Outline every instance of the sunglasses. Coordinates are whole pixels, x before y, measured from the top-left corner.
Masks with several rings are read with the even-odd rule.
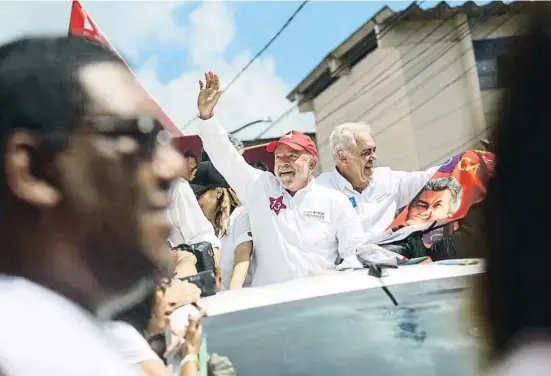
[[[128,118],[112,115],[98,115],[94,116],[89,116],[84,119],[85,126],[87,131],[96,134],[112,138],[125,137],[130,137],[137,141],[139,145],[139,155],[142,160],[151,161],[158,146],[167,146],[172,142],[172,137],[169,132],[164,129],[162,125],[156,118],[145,116],[132,118]]]

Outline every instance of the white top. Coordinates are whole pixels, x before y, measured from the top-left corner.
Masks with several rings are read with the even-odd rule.
[[[214,117],[206,121],[200,121],[199,132],[204,148],[217,170],[222,174],[229,184],[234,189],[248,211],[255,250],[252,262],[252,286],[265,285],[308,276],[313,270],[334,268],[337,257],[356,259],[356,249],[366,241],[357,215],[346,198],[339,193],[318,184],[313,180],[308,186],[291,196],[272,173],[259,170],[249,165],[230,143],[223,128]]]
[[[146,339],[131,325],[125,322],[118,321],[104,323],[104,331],[110,340],[113,347],[124,360],[129,364],[137,364],[146,361],[157,360],[162,361],[152,349]]]
[[[168,210],[168,216],[171,227],[168,241],[172,248],[181,244],[186,244],[190,245],[202,242],[210,242],[214,248],[219,248],[220,244],[219,240],[215,234],[213,226],[204,215],[192,190],[187,180],[181,178],[173,183],[170,189],[171,206]]]
[[[235,250],[238,245],[252,240],[249,218],[247,211],[243,206],[240,206],[235,209],[230,216],[228,222],[228,234],[220,238],[221,246],[220,250],[221,254],[221,258],[222,282],[225,289],[229,289],[231,279],[233,272],[235,256]],[[245,282],[245,286],[250,285],[250,275]]]
[[[1,309],[0,332],[0,368],[3,376],[42,376],[46,375],[67,376],[81,375],[92,376],[136,376],[140,373],[118,356],[106,338],[102,327],[95,317],[61,295],[25,279],[17,277],[0,276],[0,305]]]
[[[372,236],[384,231],[393,221],[399,209],[408,204],[430,179],[440,166],[436,166],[424,171],[411,172],[395,171],[388,167],[379,167],[374,169],[372,180],[368,186],[360,193],[354,190],[350,182],[335,170],[320,174],[317,179],[318,184],[343,192],[349,200],[349,205],[355,208],[360,218],[362,226],[369,240]]]

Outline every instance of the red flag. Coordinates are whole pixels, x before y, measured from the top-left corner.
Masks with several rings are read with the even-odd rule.
[[[100,43],[107,47],[121,57],[105,36],[100,30],[91,17],[77,0],[74,0],[72,4],[72,9],[70,18],[68,35],[73,36],[78,36],[97,43]],[[164,127],[174,136],[181,136],[183,135],[182,131],[178,128],[162,109],[158,103],[146,90],[140,83],[141,87],[156,105],[157,108],[156,115]],[[127,63],[127,67],[139,83],[139,81]]]

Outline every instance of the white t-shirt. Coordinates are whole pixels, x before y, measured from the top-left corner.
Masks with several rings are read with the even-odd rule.
[[[104,323],[104,330],[113,347],[128,364],[137,364],[146,361],[155,360],[162,361],[152,349],[144,337],[132,326],[126,322],[118,321]]]
[[[316,180],[319,184],[343,193],[348,198],[349,204],[357,211],[368,240],[374,236],[383,232],[393,222],[398,210],[408,204],[423,187],[437,170],[439,166],[424,171],[410,172],[394,171],[388,167],[379,167],[374,169],[372,180],[368,186],[360,193],[353,189],[352,185],[336,170],[320,174]]]
[[[179,179],[172,184],[169,194],[171,199],[171,204],[168,210],[168,216],[171,227],[168,241],[171,247],[174,247],[183,244],[191,245],[201,242],[210,242],[214,248],[220,248],[220,242],[218,238],[215,234],[213,226],[204,215],[193,192],[188,182],[184,179]]]
[[[320,269],[335,268],[335,263],[338,257],[356,260],[356,251],[365,241],[365,236],[357,215],[347,199],[340,193],[317,184],[315,180],[292,196],[283,188],[278,180],[272,173],[252,168],[235,149],[229,141],[225,131],[214,117],[206,121],[200,121],[199,132],[204,148],[216,168],[236,192],[248,212],[255,250],[252,262],[252,286],[258,286],[305,277]]]
[[[233,211],[228,221],[228,234],[220,238],[221,246],[220,250],[221,254],[220,264],[222,272],[222,280],[224,289],[229,289],[231,279],[233,272],[235,256],[235,250],[237,246],[245,242],[252,240],[249,218],[247,211],[242,205]],[[250,277],[248,276],[244,286],[250,285]]]
[[[134,367],[125,362],[112,348],[104,333],[103,328],[93,315],[62,296],[48,289],[22,278],[7,276],[0,276],[0,305],[1,309],[0,332],[0,369],[4,376],[43,376],[47,375],[64,376],[82,375],[87,376],[136,376],[141,375]]]

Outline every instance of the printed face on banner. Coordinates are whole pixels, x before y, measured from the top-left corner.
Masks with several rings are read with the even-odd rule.
[[[484,151],[469,150],[451,158],[441,166],[417,195],[413,199],[399,214],[388,228],[395,231],[399,229],[406,234],[408,226],[427,224],[427,228],[435,223],[439,226],[445,223],[454,223],[458,220],[464,218],[471,206],[483,200],[486,194],[486,186],[494,171],[495,155]],[[451,232],[456,231],[454,226]]]
[[[434,191],[426,190],[413,202],[409,205],[406,220],[406,225],[412,225],[448,218],[452,213],[452,202],[454,198],[451,190],[445,189],[441,191]]]

